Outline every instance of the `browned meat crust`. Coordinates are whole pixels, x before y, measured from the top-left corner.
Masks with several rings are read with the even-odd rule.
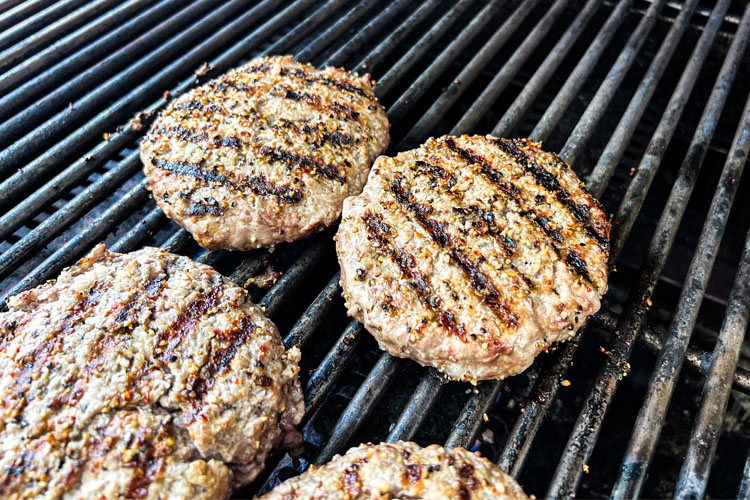
[[[351,449],[343,456],[337,456],[329,463],[319,468],[312,468],[301,475],[285,481],[259,500],[285,500],[380,499],[384,500],[413,498],[471,500],[522,500],[527,498],[516,481],[491,462],[461,448],[448,450],[438,445],[422,448],[414,443],[406,442],[395,442],[376,445],[364,445]]]
[[[600,297],[606,292],[609,221],[598,202],[585,192],[574,172],[555,155],[542,151],[540,144],[525,140],[509,140],[478,136],[432,138],[418,149],[401,153],[394,158],[380,157],[374,165],[362,195],[346,199],[337,238],[337,250],[342,272],[341,281],[350,314],[362,322],[387,352],[438,368],[454,378],[471,380],[501,378],[521,372],[531,364],[535,356],[556,341],[569,339],[600,306]]]
[[[158,249],[148,248],[128,254],[108,253],[102,244],[74,266],[62,272],[58,279],[9,299],[10,312],[0,314],[0,494],[4,499],[37,498],[225,498],[233,488],[254,479],[270,451],[300,420],[304,407],[297,377],[299,350],[285,351],[276,327],[247,298],[246,293],[209,267]]]
[[[343,199],[361,191],[373,160],[389,143],[388,121],[383,108],[372,92],[368,76],[359,77],[337,68],[316,69],[293,61],[290,56],[257,59],[177,98],[156,120],[141,146],[141,156],[150,188],[159,207],[171,218],[188,230],[203,247],[246,250],[301,238],[326,227],[339,218]]]

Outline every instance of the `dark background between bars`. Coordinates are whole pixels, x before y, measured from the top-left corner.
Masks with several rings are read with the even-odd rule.
[[[302,426],[307,448],[299,460],[275,456],[256,482],[236,495],[244,498],[358,443],[399,438],[476,449],[519,479],[526,492],[542,497],[671,496],[747,497],[750,489],[748,348],[742,342],[747,324],[750,260],[745,239],[750,225],[748,180],[740,178],[750,143],[750,57],[746,47],[750,32],[750,16],[741,2],[556,0],[504,1],[298,1],[71,0],[7,0],[0,3],[0,287],[2,299],[51,278],[102,240],[118,252],[159,245],[212,265],[240,285],[270,264],[285,275],[267,292],[250,286],[253,299],[262,303],[289,345],[300,344],[307,410]],[[292,53],[300,60],[371,73],[392,123],[390,153],[414,147],[429,136],[450,133],[492,133],[507,137],[530,136],[567,160],[614,217],[612,243],[616,258],[601,313],[591,319],[579,338],[541,356],[527,372],[502,382],[446,383],[431,370],[382,354],[361,327],[347,318],[340,294],[331,230],[299,243],[246,253],[205,252],[161,214],[145,190],[137,152],[139,132],[128,121],[140,111],[156,112],[164,106],[164,91],[176,95],[259,54]],[[205,76],[195,76],[204,61],[216,67]]]

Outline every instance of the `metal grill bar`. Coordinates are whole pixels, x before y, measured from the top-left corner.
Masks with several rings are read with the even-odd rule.
[[[355,22],[367,13],[377,2],[377,0],[361,0],[358,4],[354,5],[348,12],[304,49],[297,54],[297,59],[301,61],[310,61],[324,48],[340,35]]]
[[[318,405],[341,373],[363,338],[365,334],[364,329],[360,323],[353,320],[343,332],[327,355],[316,369],[314,373],[309,379],[305,389],[305,396],[306,414]]]
[[[0,35],[0,50],[3,50],[12,45],[22,40],[31,34],[38,31],[62,14],[70,12],[88,0],[62,0],[40,11],[35,10],[42,6],[41,4],[34,9],[27,10],[19,6],[19,11],[24,10],[25,16],[17,16],[18,12],[8,14],[8,19],[21,19],[26,18],[24,21],[14,25],[6,22],[0,22],[0,29],[5,29]],[[26,17],[31,12],[38,12],[30,17]]]
[[[692,430],[690,442],[675,493],[675,498],[680,499],[698,498],[703,497],[721,429],[721,425],[729,397],[732,378],[738,360],[739,352],[748,323],[750,312],[750,305],[747,299],[750,294],[750,231],[748,233],[740,264],[728,303],[725,317],[714,353],[711,369],[703,391],[703,399],[699,413]]]
[[[472,129],[510,83],[511,79],[530,56],[555,23],[557,19],[567,7],[567,2],[557,1],[551,7],[497,74],[451,131],[453,135],[464,133]],[[592,17],[602,2],[591,0],[582,9],[583,17],[586,21]],[[533,9],[533,4],[530,8],[523,1],[517,9],[525,16],[529,9]],[[522,23],[515,23],[509,27],[504,26],[500,28],[499,32]],[[580,32],[581,26],[577,26]]]
[[[435,369],[429,369],[421,381],[407,405],[404,409],[387,438],[388,442],[399,440],[411,440],[437,401],[445,382],[443,377]]]
[[[653,60],[635,93],[589,178],[587,184],[591,192],[601,196],[629,142],[675,50],[690,17],[687,8],[680,13],[685,15],[682,19],[678,18],[674,26],[683,28],[679,31],[673,29]],[[721,2],[714,10],[699,41],[683,74],[685,78],[677,85],[681,92],[670,101],[670,111],[676,119],[681,113],[715,38],[717,32],[729,7],[729,2]]]
[[[656,0],[651,6],[634,31],[585,111],[574,131],[570,134],[568,142],[584,144],[626,75],[656,21],[658,16],[664,5],[665,1]],[[530,135],[533,140],[544,141],[552,131],[583,83],[581,80],[577,85],[572,84],[560,92]],[[592,45],[590,58],[583,58],[572,74],[579,78],[578,72],[585,74],[589,73],[601,52],[597,56],[596,51],[604,48],[594,50]],[[570,163],[574,163],[565,156],[560,155]]]
[[[648,466],[651,460],[670,399],[676,383],[703,297],[734,198],[750,147],[750,100],[749,100],[722,173],[692,261],[685,280],[686,286],[683,290],[665,344],[657,361],[649,385],[649,389],[634,426],[634,432],[624,459],[619,478],[613,490],[613,495],[617,497],[632,497],[639,496]],[[746,47],[746,41],[750,34],[750,9],[746,9],[735,38],[729,51],[717,83],[728,90],[731,85],[731,77],[727,81],[725,77],[735,73]],[[709,104],[707,111],[716,107]],[[717,92],[711,96],[721,98]]]
[[[71,92],[89,88],[92,80],[96,81],[99,68],[104,72],[104,65],[120,71],[122,63],[119,59],[123,53],[137,54],[147,49],[147,38],[141,37],[109,57],[102,64],[81,74],[65,85],[25,110],[22,119],[10,120],[0,126],[0,137],[16,137],[20,134],[27,133],[0,153],[0,163],[3,173],[29,159],[38,148],[40,143],[47,143],[60,137],[68,127],[72,127],[84,117],[92,116],[104,105],[138,83],[142,74],[151,74],[154,68],[175,58],[181,60],[193,56],[192,60],[188,59],[178,69],[173,62],[168,67],[174,68],[175,76],[184,74],[185,68],[197,67],[201,56],[207,51],[192,49],[188,56],[178,57],[181,50],[188,48],[202,36],[208,34],[223,25],[234,28],[237,32],[255,19],[246,15],[227,22],[241,6],[239,2],[231,0],[226,5],[184,28],[183,23],[190,22],[195,15],[192,8],[188,8],[153,30],[165,37],[171,36],[168,41],[160,45],[134,64],[118,73],[82,98],[76,99]],[[97,123],[99,130],[115,127],[118,122],[135,112],[158,94],[154,89],[164,88],[167,84],[163,70],[143,84],[137,86],[138,92],[131,91],[108,107],[109,115],[88,122],[87,126]],[[74,98],[76,101],[72,111],[68,109],[60,111],[61,103],[71,102]],[[192,7],[207,9],[211,6],[209,2],[201,2]],[[24,132],[31,126],[42,121],[31,133]]]
[[[315,465],[321,465],[329,461],[335,454],[343,449],[353,434],[361,425],[368,414],[377,404],[395,376],[399,367],[403,364],[404,359],[394,357],[384,352],[335,424],[335,430],[328,438],[327,442],[314,461]]]
[[[719,84],[715,86],[683,163],[649,247],[646,259],[641,266],[639,282],[631,292],[618,325],[619,336],[615,339],[609,355],[577,420],[554,475],[548,492],[549,496],[563,496],[575,491],[583,473],[583,467],[593,450],[606,410],[616,391],[622,376],[629,371],[628,358],[648,308],[647,302],[655,287],[668,255],[717,122],[729,89],[724,87],[724,79],[732,80],[735,72],[727,68],[719,78]],[[712,16],[700,39],[713,39],[718,28],[712,30],[711,21],[717,19]],[[714,9],[720,12],[718,23],[722,18],[729,2],[720,2]],[[684,83],[691,85],[686,69],[677,88]],[[612,250],[620,249],[622,240],[613,238]],[[701,47],[700,40],[693,53],[694,58]],[[665,113],[662,121],[672,119],[670,113]],[[672,97],[679,96],[679,88]],[[622,204],[631,202],[626,197]]]
[[[0,76],[0,91],[5,93],[0,101],[4,117],[34,99],[71,75],[76,73],[122,44],[126,40],[142,32],[145,27],[157,20],[162,19],[179,8],[185,2],[181,1],[163,1],[142,10],[141,0],[134,0],[124,4],[119,8],[72,33],[31,57],[11,68]],[[133,19],[112,30],[108,30],[124,17],[128,18],[132,15]],[[36,75],[33,73],[46,65],[52,66]],[[106,31],[110,32],[100,38],[96,36]],[[55,62],[66,55],[62,61]],[[12,87],[20,83],[16,89]]]
[[[339,285],[340,273],[336,273],[291,329],[289,333],[284,339],[285,345],[289,347],[297,345],[304,345],[323,321],[327,315],[334,299],[339,295],[341,290]]]
[[[437,77],[443,73],[448,66],[488,23],[499,8],[503,0],[492,0],[474,17],[466,29],[447,46],[434,61],[410,86],[396,101],[389,110],[389,119],[395,121],[401,119],[413,106],[413,102],[424,94],[428,88]],[[393,80],[388,80],[386,75],[381,80],[380,85],[388,89]]]
[[[398,145],[395,150],[402,151],[408,149],[424,136],[426,132],[433,128],[445,112],[445,110],[456,102],[471,84],[479,75],[481,71],[500,50],[531,11],[538,4],[539,0],[532,0],[528,2],[522,2],[514,11],[476,55],[468,62],[464,68],[423,115],[417,123]],[[544,21],[540,21],[534,29],[534,33],[539,31]],[[549,16],[553,19],[558,16],[551,10],[545,17]],[[527,39],[535,39],[534,34],[530,34]],[[558,4],[564,7],[564,1]],[[554,11],[561,11],[562,7]]]
[[[18,43],[0,53],[0,72],[18,61],[39,47],[49,43],[57,37],[73,29],[116,4],[115,0],[98,0],[82,7],[72,12],[53,24]]]
[[[390,70],[380,77],[378,87],[385,89],[389,89],[405,74],[415,61],[421,60],[421,58],[439,37],[445,33],[460,16],[473,2],[473,0],[460,0],[457,4],[442,16],[438,22],[434,24],[432,28],[420,38],[421,39],[397,61]],[[369,56],[359,65],[369,67],[375,63]]]
[[[402,13],[402,10],[410,4],[409,0],[399,0],[387,6],[376,18],[374,18],[353,37],[348,44],[344,44],[329,57],[327,63],[333,66],[341,66],[347,59],[353,53],[379,33],[383,28],[391,23],[395,17]],[[426,2],[419,7],[421,9],[426,6],[425,11],[429,12],[437,5],[433,2]],[[412,23],[421,21],[421,18],[415,15],[409,21]],[[300,56],[300,61],[305,59]]]
[[[750,498],[750,454],[748,454],[745,465],[741,482],[739,488],[737,496],[738,500],[746,500]]]
[[[492,130],[492,135],[504,137],[511,133],[523,115],[527,111],[564,59],[572,47],[586,27],[596,11],[601,5],[597,2],[591,2],[584,7],[566,32],[558,41],[534,74],[524,86],[524,88]],[[592,44],[589,50],[596,51],[600,46],[603,51],[605,42],[609,40],[625,18],[632,4],[632,0],[620,1],[617,7],[611,14]]]
[[[380,63],[397,45],[400,42],[413,31],[418,24],[437,6],[437,3],[430,0],[426,0],[414,13],[411,18],[407,18],[385,39],[377,46],[358,64],[353,67],[355,72],[370,71]],[[463,4],[459,3],[454,8],[456,15],[460,12],[459,7]]]
[[[30,15],[40,12],[54,2],[54,0],[34,0],[20,4],[22,5],[11,5],[14,3],[19,4],[24,0],[7,1],[0,19],[0,30],[5,31],[10,27],[16,25],[21,19],[29,19]]]

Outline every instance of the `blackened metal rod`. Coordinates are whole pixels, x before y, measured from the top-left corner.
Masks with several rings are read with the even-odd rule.
[[[504,0],[491,0],[486,6],[475,15],[467,27],[446,46],[433,62],[402,94],[391,107],[389,111],[389,119],[393,121],[400,120],[407,112],[413,108],[413,103],[421,97],[434,82],[440,74],[442,74],[451,63],[456,58],[493,18]],[[380,79],[381,92],[390,86],[394,81],[386,75]]]
[[[618,8],[608,19],[577,64],[531,133],[529,137],[536,141],[545,141],[557,125],[572,101],[578,93],[605,50],[629,13],[632,0],[621,1]],[[646,37],[665,2],[656,2],[651,7],[639,24],[636,30],[642,37]]]
[[[677,46],[681,34],[672,30],[652,61],[608,142],[595,167],[586,182],[589,191],[597,197],[601,197],[633,134]],[[730,3],[726,1],[718,3],[707,23],[699,40],[693,51],[677,87],[679,91],[675,92],[670,100],[669,111],[675,118],[679,117],[700,74],[700,69],[709,53],[717,33],[721,26]],[[691,16],[687,15],[682,20],[686,27]],[[675,26],[681,19],[678,16]]]
[[[377,4],[380,0],[360,0],[360,2],[354,5],[340,18],[317,37],[314,41],[310,43],[302,50],[297,53],[296,57],[299,61],[306,62],[310,61],[316,57],[320,52],[330,45],[332,41],[338,37],[354,23],[367,13],[371,8]]]
[[[321,465],[327,462],[337,453],[342,451],[352,436],[358,429],[372,410],[378,403],[393,380],[404,360],[387,354],[383,353],[378,361],[359,388],[334,426],[332,434],[327,438],[325,445],[314,461],[314,465]]]
[[[441,94],[404,138],[399,143],[395,150],[401,151],[411,148],[427,134],[445,113],[466,90],[490,61],[500,50],[517,29],[521,27],[526,16],[533,11],[539,0],[531,0],[527,2],[522,2],[466,65],[463,69]],[[555,2],[555,4],[539,22],[517,50],[516,54],[522,51],[524,45],[530,40],[540,40],[545,34],[539,34],[540,29],[545,32],[550,29],[551,24],[543,26],[544,20],[549,17],[553,20],[558,16],[566,2]],[[455,135],[457,129],[465,130],[472,128],[462,126],[469,116],[473,116],[475,108],[473,104],[451,133]],[[496,79],[495,78],[480,96],[476,102],[486,96]],[[502,68],[508,67],[513,59],[512,57]]]
[[[174,253],[179,253],[187,246],[194,241],[191,234],[184,229],[180,228],[160,246]]]
[[[305,387],[305,397],[306,413],[308,413],[318,405],[340,375],[362,340],[366,335],[363,327],[358,321],[352,321],[345,329],[325,358],[319,363],[314,373],[310,377]]]
[[[15,193],[22,192],[39,179],[44,178],[53,169],[59,166],[69,154],[68,150],[75,150],[77,144],[85,142],[109,123],[112,114],[138,94],[147,94],[152,87],[158,88],[177,74],[181,75],[208,51],[232,38],[243,25],[243,19],[249,21],[252,17],[264,15],[266,11],[276,4],[280,0],[265,0],[242,16],[239,24],[230,24],[196,47],[192,51],[166,67],[122,99],[114,103],[68,137],[16,172],[0,185],[0,192],[3,196],[0,206],[10,202]],[[44,189],[49,189],[51,193],[58,193],[67,189],[83,176],[82,172],[88,172],[105,161],[141,133],[128,123],[121,132],[111,134],[109,140],[99,145],[83,157],[79,159],[57,177],[55,182],[48,182]],[[307,4],[311,0],[302,0],[294,4],[242,40],[245,50],[249,50],[268,36],[300,8]],[[44,201],[45,193],[23,201],[13,208],[13,220],[23,220],[24,214],[33,213]],[[143,127],[148,126],[151,117],[167,103],[164,99],[158,99],[143,116]],[[195,84],[194,78],[189,78],[175,89],[175,93],[182,93]],[[230,57],[223,57],[214,64],[222,69],[227,68],[223,63],[237,60]],[[236,52],[236,45],[228,52],[233,56]]]
[[[243,288],[246,288],[249,279],[258,275],[263,269],[269,254],[267,249],[258,249],[250,253],[236,269],[232,273],[229,277],[230,281]]]
[[[264,310],[267,316],[272,317],[278,314],[285,300],[289,295],[293,291],[300,287],[303,283],[306,276],[313,270],[315,262],[319,262],[327,248],[326,241],[319,240],[314,241],[292,265],[262,299],[259,304]]]
[[[688,347],[685,356],[685,360],[688,364],[702,375],[707,376],[709,372],[712,358],[710,353],[695,347]],[[657,332],[647,324],[645,324],[638,339],[649,349],[658,353],[662,350],[664,343],[661,332]],[[594,316],[590,320],[593,324],[604,327],[610,332],[615,332],[617,328],[617,322],[620,315],[615,315],[607,311],[601,311]],[[746,394],[750,395],[750,371],[737,366],[733,389]]]
[[[465,133],[470,133],[495,102],[502,92],[506,89],[512,78],[533,53],[555,24],[557,20],[568,7],[569,1],[557,0],[552,5],[529,33],[524,40],[471,105],[451,131],[451,135],[459,135]],[[507,31],[509,36],[517,28],[521,27],[524,31],[528,29],[527,23],[517,21],[510,23],[512,17],[511,15],[498,31]],[[589,0],[582,10],[584,17],[591,17],[601,3],[601,0]],[[536,4],[528,2],[521,2],[516,11],[523,17],[533,10]],[[461,75],[457,81],[462,82]],[[470,68],[474,61],[468,65]]]
[[[148,213],[137,225],[132,228],[113,244],[108,249],[114,252],[128,252],[134,249],[148,236],[156,232],[166,221],[166,217],[161,209],[155,208]]]
[[[662,349],[655,366],[644,402],[640,409],[618,478],[611,493],[615,497],[634,497],[639,496],[665,417],[667,409],[681,369],[719,246],[750,147],[750,103],[749,99],[717,186],[696,250],[689,268],[676,310]],[[750,8],[747,8],[724,63],[721,74],[735,73],[746,47],[747,38],[750,33]],[[707,109],[718,109],[710,104]],[[732,85],[729,79],[727,89]]]
[[[10,2],[4,2],[3,7],[9,9],[4,11],[0,17],[0,31],[4,31],[10,27],[25,19],[27,19],[34,14],[42,11],[49,6],[54,3],[54,0],[33,0],[29,1],[17,0],[12,0],[12,2],[20,5],[9,6]]]
[[[455,423],[448,438],[445,443],[446,448],[462,447],[467,448],[471,445],[471,441],[476,436],[483,421],[483,416],[489,409],[496,400],[504,382],[497,380],[480,382],[477,386],[475,391],[464,406],[461,413]]]
[[[499,467],[517,479],[527,457],[534,438],[559,390],[563,378],[572,360],[578,344],[578,335],[557,348],[554,354],[546,359],[541,370],[541,375],[537,378],[518,418],[508,437],[498,463]],[[585,328],[592,328],[587,324]]]
[[[750,451],[747,456],[743,472],[743,474],[738,491],[738,495],[737,496],[738,500],[750,500]]]
[[[161,2],[148,8],[143,0],[131,0],[52,44],[0,75],[0,90],[4,95],[3,102],[25,102],[46,91],[56,82],[70,77],[73,72],[83,68],[89,63],[127,39],[128,34],[132,35],[143,31],[145,22],[161,19],[166,13],[172,12],[185,1]],[[22,100],[7,96],[9,90],[20,82],[23,94],[30,96]],[[45,67],[51,68],[35,76],[34,72]],[[7,116],[10,111],[3,107],[3,116]],[[124,19],[129,20],[117,27]],[[78,50],[85,45],[85,50]],[[66,59],[56,65],[62,58]]]
[[[304,22],[299,23],[283,37],[273,44],[263,50],[261,55],[276,55],[282,53],[305,37],[330,16],[346,5],[346,0],[329,0],[304,20]]]
[[[615,256],[629,234],[657,171],[678,123],[696,76],[701,72],[696,69],[693,75],[686,67],[675,90],[649,143],[614,217],[611,234],[611,246],[615,249]],[[715,102],[718,106],[705,112],[701,120],[706,122],[707,127],[714,127],[731,86],[736,69],[730,72],[724,71],[719,77],[712,91],[712,95],[717,92]],[[691,154],[702,155],[706,152],[699,149],[707,147],[707,143],[702,142],[697,144],[698,149]],[[722,3],[715,8],[721,8]]]
[[[473,0],[460,0],[437,21],[387,72],[378,79],[378,86],[381,90],[380,96],[385,94],[397,81],[401,79],[408,70],[417,61],[421,60],[422,56],[433,46],[434,42],[448,30],[458,19],[461,15],[473,2]],[[374,64],[368,57],[359,65],[369,67]],[[376,48],[381,48],[382,44]]]
[[[507,137],[513,130],[523,115],[531,106],[541,91],[561,64],[590,21],[601,6],[601,2],[591,1],[582,8],[580,13],[552,49],[526,84],[520,93],[492,130],[492,135],[500,137]],[[616,8],[610,15],[600,34],[610,29],[610,24],[615,25],[615,29],[624,20],[633,0],[626,0],[618,3]],[[599,34],[592,44],[597,43]]]
[[[429,414],[436,402],[446,382],[445,377],[441,375],[434,369],[429,368],[408,403],[401,413],[398,420],[388,436],[386,440],[390,442],[400,440],[412,440],[422,423]]]
[[[644,40],[638,40],[634,45],[638,47],[630,52],[630,43],[621,54],[604,83],[599,89],[567,140],[559,156],[569,163],[574,163],[580,152],[585,146],[618,89]],[[667,62],[671,57],[687,27],[698,0],[688,0],[672,25],[657,54],[650,63],[650,68],[661,69],[653,72],[657,82]],[[635,106],[646,106],[650,94],[640,96],[637,92],[630,103],[636,102]],[[650,69],[645,78],[649,78]]]
[[[303,346],[321,324],[330,310],[333,300],[340,295],[341,289],[339,285],[340,275],[338,271],[313,301],[303,314],[297,321],[283,341],[287,347],[298,345]]]
[[[233,26],[238,32],[255,19],[253,15],[231,18],[241,6],[239,0],[231,0],[221,8],[197,21],[192,7],[208,9],[211,2],[206,1],[185,9],[124,47],[101,63],[78,75],[69,82],[24,110],[21,117],[8,120],[0,125],[0,137],[12,138],[25,134],[0,153],[0,174],[9,171],[40,152],[40,148],[59,137],[85,117],[94,115],[125,90],[137,85],[139,93],[131,91],[108,107],[109,117],[96,129],[100,134],[108,125],[113,128],[126,112],[135,112],[149,100],[160,94],[167,82],[162,81],[160,86],[154,86],[154,80],[163,74],[163,70],[147,80],[148,85],[145,91],[141,90],[144,84],[138,85],[144,75],[151,75],[155,68],[174,59],[183,60],[185,56],[180,57],[181,51],[189,49],[202,37],[225,25]],[[124,70],[119,58],[122,53],[137,52],[150,45],[153,34],[158,32],[163,36],[174,35]],[[119,72],[81,98],[77,99],[72,110],[66,104],[73,98],[72,90],[87,90],[91,88],[91,80],[96,81],[98,73],[105,65],[114,66]],[[205,58],[205,49],[198,53],[193,49],[188,51],[196,59],[185,66],[175,69],[173,78],[184,75],[189,69],[197,66],[200,57]],[[209,41],[215,39],[216,34],[199,46],[212,46]],[[29,127],[40,122],[39,126],[28,132]]]
[[[81,25],[101,13],[120,3],[115,0],[96,0],[71,12],[45,28],[27,37],[22,41],[0,52],[0,71],[3,71],[29,55],[29,53],[43,46],[47,46],[55,39]]]
[[[107,209],[96,221],[70,239],[58,250],[47,258],[0,298],[0,310],[6,310],[7,299],[11,296],[40,284],[58,274],[61,270],[87,250],[93,244],[113,229],[119,221],[127,217],[142,206],[148,195],[144,188],[144,181],[129,191],[114,204]]]
[[[124,181],[133,175],[141,166],[140,159],[137,152],[133,152],[122,162],[104,174],[99,181],[89,186],[40,224],[21,238],[8,249],[0,255],[0,277],[5,277],[21,261],[28,258],[30,253],[40,248],[67,227],[74,220],[84,213],[100,199],[113,191]]]
[[[35,13],[29,17],[24,17],[22,21],[4,30],[0,33],[0,51],[26,38],[31,34],[36,32],[60,18],[60,16],[72,11],[90,0],[62,0]]]
[[[348,57],[359,49],[362,45],[371,43],[376,34],[392,23],[394,20],[411,1],[409,0],[397,0],[389,5],[366,25],[354,35],[348,43],[343,45],[328,57],[326,64],[334,66],[341,66],[346,61]],[[435,2],[428,2],[434,6]]]
[[[567,496],[576,490],[583,474],[583,467],[593,451],[608,407],[615,394],[621,379],[629,370],[628,359],[645,317],[649,301],[667,258],[712,137],[731,84],[724,79],[726,71],[717,81],[673,186],[641,267],[638,284],[631,290],[618,326],[619,336],[615,337],[608,356],[583,406],[551,482],[547,496]],[[618,239],[612,248],[619,249],[623,239]],[[714,9],[721,10],[723,5],[719,4]],[[735,71],[725,70],[733,75]]]
[[[358,64],[354,66],[354,71],[359,72],[372,72],[375,67],[407,36],[438,6],[438,2],[431,0],[425,0],[415,12],[411,16],[404,19],[400,25],[375,47]],[[459,3],[449,12],[452,12],[463,4]]]
[[[750,232],[748,232],[739,267],[728,302],[725,316],[713,354],[713,359],[709,375],[703,389],[702,403],[693,427],[687,452],[676,487],[675,499],[685,499],[700,498],[704,496],[709,475],[721,431],[722,424],[731,389],[733,376],[748,323],[750,312]]]

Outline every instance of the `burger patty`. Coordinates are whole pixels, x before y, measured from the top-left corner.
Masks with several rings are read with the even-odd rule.
[[[429,140],[420,148],[376,160],[362,195],[345,200],[341,224],[336,238],[342,285],[349,313],[364,324],[387,352],[436,367],[456,379],[474,380],[503,378],[526,370],[538,353],[547,349],[552,342],[570,339],[589,316],[599,310],[601,297],[606,291],[610,225],[601,205],[585,191],[572,169],[554,154],[542,151],[541,144],[526,140],[508,140],[485,136],[443,137]]]
[[[154,198],[166,215],[189,231],[200,245],[211,248],[247,250],[301,238],[321,230],[339,218],[343,200],[361,191],[373,160],[389,143],[389,124],[383,108],[372,92],[368,75],[360,77],[330,66],[322,70],[295,62],[290,56],[259,58],[177,98],[158,116],[141,146],[141,156]]]
[[[259,500],[323,500],[345,498],[350,500],[361,499],[403,499],[407,498],[473,500],[507,500],[527,498],[516,481],[491,462],[461,448],[447,450],[437,444],[424,448],[410,442],[394,442],[377,445],[367,444],[349,450],[345,455],[334,457],[332,461],[319,468],[312,468],[301,475],[285,481]]]
[[[211,499],[227,497],[232,489],[251,481],[262,468],[266,456],[281,440],[299,437],[294,428],[305,410],[298,378],[298,349],[285,350],[277,329],[247,297],[246,293],[209,267],[159,249],[149,248],[127,254],[110,253],[101,245],[54,280],[8,299],[9,311],[0,315],[0,497],[7,499],[38,498],[130,498]]]

